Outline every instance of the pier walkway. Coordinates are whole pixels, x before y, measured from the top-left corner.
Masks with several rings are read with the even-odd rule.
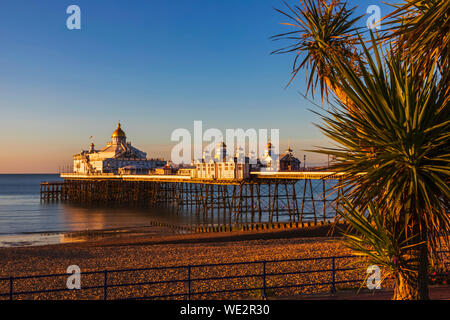
[[[277,222],[281,221],[302,222],[304,218],[315,222],[320,221],[328,221],[336,216],[339,205],[337,200],[342,192],[342,188],[340,184],[340,174],[326,171],[305,171],[303,172],[252,172],[249,179],[239,180],[200,179],[181,175],[134,175],[94,174],[84,175],[69,173],[60,174],[64,182],[41,182],[41,200],[46,201],[57,201],[62,200],[87,204],[96,203],[113,204],[161,206],[169,207],[177,211],[182,210],[206,216],[222,216],[220,224],[240,223],[243,217],[248,222]]]

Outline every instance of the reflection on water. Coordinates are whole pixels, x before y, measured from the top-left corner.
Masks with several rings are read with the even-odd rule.
[[[25,199],[21,196],[20,198],[6,199],[0,196],[0,235],[10,235],[14,234],[67,232],[110,229],[129,227],[148,226],[154,221],[176,224],[183,224],[189,222],[187,217],[177,215],[167,209],[161,208],[131,208],[87,206],[82,206],[65,203],[41,203],[38,196],[29,197]]]
[[[176,214],[174,211],[166,208],[138,208],[98,206],[84,206],[76,204],[64,203],[59,204],[53,204],[61,206],[62,218],[67,226],[72,226],[70,231],[91,230],[113,229],[125,227],[148,226],[153,222],[162,222],[175,225],[189,224],[194,222],[189,215],[181,213]],[[205,221],[209,221],[207,218]]]
[[[113,207],[97,207],[77,206],[64,203],[41,203],[39,193],[40,181],[57,181],[61,180],[58,175],[0,175],[0,238],[0,242],[4,240],[3,236],[21,235],[24,240],[32,242],[37,239],[32,238],[32,234],[53,233],[46,237],[46,241],[54,241],[57,237],[55,233],[123,228],[146,226],[155,221],[173,223],[188,223],[184,220],[163,209],[140,209]],[[19,241],[20,237],[13,237],[11,241]]]
[[[60,243],[67,240],[63,233],[76,232],[90,230],[118,229],[149,226],[154,222],[160,222],[173,225],[228,224],[254,222],[252,215],[246,213],[237,217],[233,214],[220,209],[201,213],[186,211],[176,212],[163,208],[143,208],[92,206],[84,206],[65,203],[46,203],[40,201],[39,188],[41,181],[61,181],[58,175],[0,175],[0,246],[19,244],[24,245]],[[281,222],[289,221],[290,217],[286,214],[280,214],[277,220]],[[311,219],[310,210],[305,206],[304,220]],[[321,202],[317,201],[315,206],[316,212],[322,212]],[[255,220],[268,221],[267,212]],[[331,218],[335,211],[327,209],[327,218]],[[299,198],[303,195],[300,187],[297,192]],[[315,186],[320,190],[320,185]]]

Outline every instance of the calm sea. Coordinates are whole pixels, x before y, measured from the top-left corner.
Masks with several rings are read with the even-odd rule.
[[[0,174],[0,246],[39,244],[35,241],[51,243],[59,242],[59,233],[63,233],[90,230],[99,230],[134,227],[149,226],[151,221],[167,221],[175,218],[161,212],[163,210],[117,208],[83,207],[62,203],[40,203],[40,181],[61,181],[58,175],[44,174]]]
[[[19,175],[9,174],[0,176],[0,246],[31,245],[46,243],[59,243],[66,233],[90,230],[97,230],[114,229],[149,226],[154,221],[176,224],[192,224],[227,223],[229,218],[222,215],[213,213],[202,217],[187,212],[175,214],[161,208],[141,208],[137,209],[112,207],[89,207],[63,203],[46,203],[40,201],[40,181],[59,181],[63,180],[57,175],[41,174],[27,174]],[[322,212],[321,201],[315,203],[317,212]],[[301,185],[297,192],[300,199],[302,195]],[[314,189],[321,190],[320,184],[315,183]],[[288,217],[280,217],[280,221],[287,221]],[[267,220],[265,213],[261,221]],[[334,214],[333,210],[326,214]],[[304,219],[309,219],[307,214]],[[240,222],[245,222],[243,218]]]

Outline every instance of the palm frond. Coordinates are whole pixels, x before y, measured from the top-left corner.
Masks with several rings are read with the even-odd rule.
[[[365,257],[368,265],[374,264],[380,267],[383,267],[387,275],[405,271],[405,265],[404,261],[409,258],[408,254],[411,249],[421,245],[421,241],[412,241],[417,235],[406,237],[403,234],[404,230],[395,228],[389,216],[383,213],[381,208],[377,206],[374,202],[370,202],[366,210],[361,210],[357,208],[346,198],[341,199],[342,206],[338,213],[348,222],[351,227],[351,232],[344,233],[345,242],[346,246],[353,250],[355,254]],[[404,239],[399,242],[398,239]]]
[[[328,101],[328,89],[335,89],[333,83],[335,72],[332,66],[333,57],[336,56],[351,63],[354,67],[358,67],[359,55],[355,45],[359,41],[355,34],[358,29],[355,24],[361,17],[352,17],[355,8],[348,9],[345,3],[334,0],[328,3],[324,0],[300,0],[300,6],[291,6],[284,1],[287,11],[275,9],[291,21],[283,24],[295,28],[291,31],[273,36],[272,40],[287,40],[293,43],[288,46],[274,51],[273,54],[296,53],[292,70],[292,75],[288,86],[302,69],[306,68],[308,72],[307,81],[307,91],[311,90],[312,95],[319,84],[322,100],[325,95]]]
[[[433,67],[436,62],[440,64],[440,71],[448,73],[448,69],[450,53],[450,1],[446,0],[404,0],[401,4],[392,5],[397,9],[382,19],[386,21],[384,24],[389,28],[386,38],[390,40],[394,43],[394,49],[402,51],[404,55],[411,56],[416,64],[423,70],[427,70]]]

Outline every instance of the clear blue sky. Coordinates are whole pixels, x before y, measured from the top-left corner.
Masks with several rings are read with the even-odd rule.
[[[307,108],[315,108],[300,96],[297,91],[305,92],[305,78],[303,74],[286,90],[293,56],[269,54],[281,44],[269,40],[270,36],[287,30],[279,23],[287,20],[273,10],[282,7],[282,0],[109,0],[3,0],[0,12],[0,112],[0,133],[3,138],[0,160],[0,172],[56,172],[59,166],[69,164],[73,155],[89,145],[89,136],[94,136],[97,147],[103,147],[120,119],[131,142],[152,156],[168,157],[174,143],[170,141],[170,133],[178,127],[192,129],[194,120],[203,120],[205,128],[281,128],[281,143],[286,145],[289,139],[297,155],[304,155],[302,150],[328,143],[311,123],[318,120]],[[66,26],[66,9],[71,3],[81,7],[82,30],[68,30]],[[350,5],[359,5],[358,14],[364,13],[369,5],[375,4],[381,7],[383,16],[390,10],[378,0],[364,1],[349,0]],[[325,159],[310,155],[311,162],[319,162]]]

